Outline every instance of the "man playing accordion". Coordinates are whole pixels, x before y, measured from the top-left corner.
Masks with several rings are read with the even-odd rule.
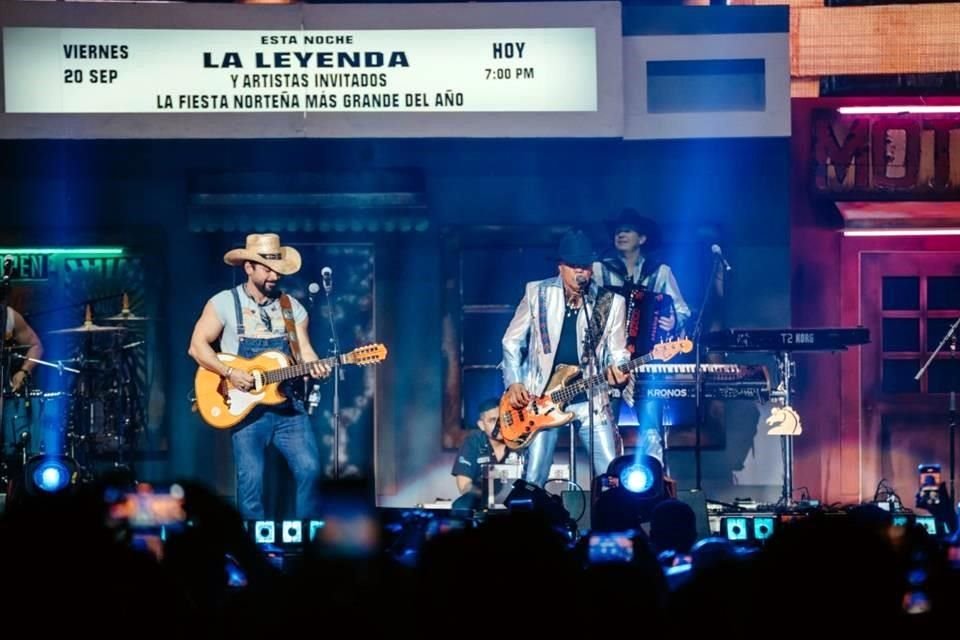
[[[641,216],[636,210],[628,208],[609,226],[613,236],[615,253],[594,265],[593,273],[596,284],[620,294],[627,300],[626,320],[627,346],[633,357],[639,357],[649,352],[656,343],[682,334],[691,312],[680,290],[673,272],[669,266],[652,258],[649,254],[660,246],[661,236],[658,225],[651,219]],[[624,399],[635,410],[639,424],[638,449],[663,460],[664,435],[661,431],[662,402],[646,401],[635,407],[633,400],[633,383],[624,390]],[[619,418],[620,403],[614,403],[614,417]]]

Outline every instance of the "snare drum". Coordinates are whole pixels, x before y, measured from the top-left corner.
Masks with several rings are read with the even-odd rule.
[[[62,392],[45,392],[34,389],[27,393],[9,394],[4,396],[3,421],[3,455],[21,457],[25,459],[34,455],[46,453],[62,453],[65,449],[64,441],[66,421],[67,396]]]

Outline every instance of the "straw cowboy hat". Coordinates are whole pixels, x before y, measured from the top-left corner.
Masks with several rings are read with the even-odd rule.
[[[269,233],[265,234],[251,234],[246,237],[246,248],[234,249],[224,255],[225,263],[232,266],[238,266],[247,261],[263,264],[281,275],[292,275],[300,270],[302,262],[300,253],[295,248],[280,246],[280,237],[276,234]]]

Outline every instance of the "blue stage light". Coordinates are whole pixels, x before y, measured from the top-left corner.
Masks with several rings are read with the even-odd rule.
[[[775,528],[776,518],[768,516],[757,516],[752,519],[753,529],[753,538],[756,540],[765,540],[773,534]]]
[[[254,521],[254,539],[257,544],[274,544],[276,539],[275,532],[275,523],[272,521]]]
[[[595,530],[604,531],[617,531],[638,528],[642,522],[648,522],[655,506],[666,497],[663,468],[658,458],[647,455],[634,456],[630,454],[617,457],[609,464],[606,473],[598,477],[594,489],[599,494],[594,504],[592,515],[592,525]]]
[[[648,490],[653,486],[654,479],[649,469],[642,465],[637,464],[626,468],[620,473],[620,481],[622,486],[632,493],[641,493]]]
[[[51,494],[65,491],[75,484],[77,471],[76,464],[70,459],[60,456],[50,456],[42,455],[29,460],[25,469],[25,478],[27,491],[32,494],[46,493]]]
[[[284,544],[294,544],[303,542],[302,531],[302,522],[298,520],[293,521],[282,521],[281,537]]]
[[[721,521],[721,529],[723,534],[728,540],[735,541],[745,541],[749,539],[748,519],[745,517],[724,517]]]
[[[658,459],[649,455],[624,455],[616,458],[609,464],[606,476],[614,479],[618,485],[630,493],[643,498],[662,498],[664,493],[663,472],[663,467]]]

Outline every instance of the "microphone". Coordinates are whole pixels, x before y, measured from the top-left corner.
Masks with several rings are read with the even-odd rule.
[[[315,282],[311,282],[308,286],[308,297],[310,305],[312,305],[314,301],[314,297],[319,293],[320,289],[320,285]]]
[[[332,269],[328,266],[324,266],[321,271],[321,274],[323,285],[324,290],[326,294],[330,294],[332,291]]]
[[[9,281],[12,276],[12,271],[14,260],[14,256],[7,254],[3,259],[2,276],[3,282]]]
[[[718,244],[711,244],[711,252],[715,255],[717,260],[722,264],[725,271],[730,271],[733,269],[723,256],[721,248]]]
[[[577,285],[580,291],[583,292],[587,291],[589,288],[589,284],[590,280],[585,276],[579,274],[576,278]]]

